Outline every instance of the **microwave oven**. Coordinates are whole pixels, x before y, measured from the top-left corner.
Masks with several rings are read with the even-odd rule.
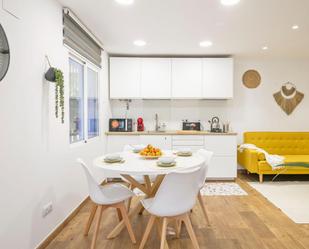
[[[112,132],[132,132],[133,130],[133,120],[131,119],[115,118],[111,118],[113,119],[109,119],[109,131]]]

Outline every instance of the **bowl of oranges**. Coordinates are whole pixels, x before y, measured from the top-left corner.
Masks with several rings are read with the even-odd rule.
[[[144,149],[139,152],[140,156],[145,159],[157,159],[162,156],[163,153],[162,152],[159,148],[155,148],[155,147],[149,144],[150,145],[147,145]]]

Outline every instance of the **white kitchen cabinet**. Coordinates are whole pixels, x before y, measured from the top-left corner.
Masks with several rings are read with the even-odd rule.
[[[237,163],[236,156],[214,156],[211,160],[208,170],[207,175],[207,179],[233,179],[237,177]]]
[[[140,143],[146,145],[150,144],[163,150],[171,150],[172,146],[172,140],[171,136],[167,135],[141,135],[140,138]]]
[[[204,139],[205,148],[206,150],[214,152],[214,155],[209,166],[207,175],[207,179],[232,179],[236,178],[237,172],[237,164],[236,160],[237,154],[237,140],[236,135],[214,135],[210,136],[205,136]]]
[[[237,141],[236,136],[224,135],[214,135],[210,136],[205,136],[204,141],[206,151],[207,150],[214,152],[215,157],[216,156],[236,156],[237,152]]]
[[[141,58],[141,97],[145,99],[167,99],[171,98],[171,58]]]
[[[234,66],[232,58],[203,58],[203,86],[202,97],[206,99],[228,99],[233,98],[233,84]]]
[[[137,134],[136,136],[130,135],[110,135],[112,136],[107,136],[107,153],[112,153],[119,152],[123,151],[124,146],[127,145],[133,145],[140,144],[140,138]]]
[[[172,137],[172,149],[176,151],[178,150],[190,148],[192,152],[195,152],[199,150],[204,148],[204,136],[192,135],[175,135],[173,136]]]
[[[172,58],[172,98],[188,99],[201,98],[202,96],[202,58]]]
[[[141,82],[141,59],[139,58],[112,57],[110,59],[110,99],[137,99],[141,98],[140,84]]]

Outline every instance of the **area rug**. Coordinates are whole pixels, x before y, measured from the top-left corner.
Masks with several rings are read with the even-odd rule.
[[[309,182],[289,181],[282,181],[280,182],[265,182],[261,184],[256,182],[249,182],[250,185],[259,192],[265,197],[272,203],[279,208],[291,219],[296,223],[309,223]]]
[[[204,196],[240,196],[247,195],[246,191],[245,191],[236,183],[220,183],[214,182],[216,183],[205,183],[205,185],[203,189],[201,190],[201,194]],[[132,191],[138,196],[144,196],[145,194],[140,190],[136,188]]]
[[[201,189],[201,194],[204,196],[240,196],[247,195],[246,191],[245,191],[236,183],[219,183],[215,182],[217,183],[206,183],[202,190]]]

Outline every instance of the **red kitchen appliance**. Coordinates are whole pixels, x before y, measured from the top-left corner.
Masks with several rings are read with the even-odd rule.
[[[137,120],[137,131],[144,131],[144,125],[143,120],[140,116]]]

